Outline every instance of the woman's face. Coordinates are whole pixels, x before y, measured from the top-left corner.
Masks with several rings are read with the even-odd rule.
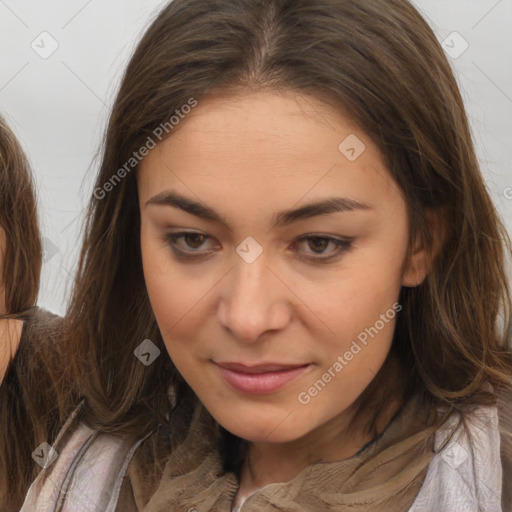
[[[404,199],[374,144],[354,123],[318,100],[299,95],[270,93],[249,93],[235,97],[212,96],[199,102],[172,136],[157,145],[141,163],[138,178],[141,219],[141,243],[145,280],[153,309],[168,352],[178,370],[216,420],[230,432],[251,441],[284,442],[299,439],[331,421],[347,416],[349,408],[377,374],[390,349],[396,317],[401,307],[397,302],[401,285],[416,285],[422,278],[418,250],[408,265],[404,265],[408,240],[408,218]]]
[[[6,245],[6,237],[4,229],[0,226],[0,314],[6,314],[6,306],[5,301],[6,303],[5,292],[5,286],[3,282],[3,263],[5,255]]]

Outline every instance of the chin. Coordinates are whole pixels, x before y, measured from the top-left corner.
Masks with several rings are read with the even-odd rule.
[[[218,419],[216,416],[217,422],[234,435],[253,443],[284,443],[294,441],[302,437],[307,434],[307,429],[300,428],[296,421],[288,421],[293,417],[293,413],[288,416],[282,415],[256,419],[244,414],[242,420],[240,417],[234,418],[227,418],[221,414]]]
[[[253,443],[285,443],[294,441],[303,436],[299,432],[295,431],[275,433],[270,433],[265,429],[261,429],[253,428],[249,429],[228,429],[230,432],[239,437]]]

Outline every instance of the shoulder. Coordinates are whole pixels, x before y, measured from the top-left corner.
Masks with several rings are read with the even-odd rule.
[[[22,320],[24,320],[23,332],[22,337],[35,336],[47,338],[49,336],[54,337],[63,332],[64,323],[64,319],[56,314],[35,305],[22,316]]]
[[[61,356],[63,325],[63,319],[50,312],[34,306],[12,321],[16,324],[15,347],[5,373],[5,386],[2,386],[7,394],[13,395],[15,399],[21,399],[22,395],[29,403],[33,403],[37,408],[37,401],[34,396],[40,397],[42,393],[50,393],[53,398],[54,393],[51,387],[54,381],[53,376],[57,374],[59,368],[68,368]]]
[[[62,429],[53,446],[40,446],[33,454],[34,460],[38,457],[43,469],[28,491],[24,504],[20,512],[27,512],[35,510],[40,512],[53,511],[58,504],[60,510],[99,510],[107,512],[114,512],[127,467],[134,453],[143,439],[134,440],[127,437],[116,436],[92,429],[80,421],[80,410],[83,405],[83,401],[74,411]]]
[[[46,359],[53,357],[61,348],[60,343],[64,336],[64,319],[56,314],[36,306],[35,306],[19,317],[23,322],[23,324],[17,356],[18,359],[27,359],[31,360],[35,357],[44,357]]]
[[[462,417],[454,414],[448,420],[436,433],[435,442],[435,454],[431,461],[423,484],[410,512],[421,512],[427,510],[435,510],[439,512],[501,512],[503,466],[500,455],[500,434],[498,408],[490,406],[481,406],[469,414]]]
[[[18,399],[22,401],[27,410],[46,418],[51,424],[56,423],[49,417],[57,413],[62,418],[67,417],[78,403],[71,367],[65,353],[66,344],[65,340],[64,319],[50,312],[35,306],[22,315],[23,327],[17,352],[11,363],[11,380]],[[61,409],[63,412],[55,412]]]

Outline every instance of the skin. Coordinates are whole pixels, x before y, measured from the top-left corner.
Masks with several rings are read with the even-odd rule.
[[[243,469],[238,499],[267,483],[290,480],[310,463],[345,459],[358,451],[370,438],[347,433],[347,425],[353,415],[352,404],[372,380],[387,357],[391,344],[395,320],[390,320],[307,405],[299,402],[298,395],[311,387],[351,345],[358,335],[382,317],[397,302],[401,286],[415,286],[425,278],[429,262],[419,242],[413,242],[412,258],[406,260],[409,222],[404,198],[371,140],[355,123],[317,99],[292,93],[244,92],[236,96],[213,95],[201,101],[169,138],[158,144],[141,163],[137,177],[141,218],[141,245],[145,278],[150,300],[171,359],[215,419],[229,431],[251,442],[250,456]],[[300,376],[273,393],[249,395],[230,387],[214,362],[269,363],[310,364]],[[367,204],[369,208],[318,216],[283,227],[272,228],[272,216],[279,211],[330,197],[343,197]],[[170,189],[209,206],[228,220],[229,228],[168,205],[146,203]],[[178,238],[174,246],[186,252],[206,255],[190,261],[178,259],[164,235],[187,230],[199,232],[207,237]],[[338,150],[339,143],[353,133],[366,145],[366,150],[352,163]],[[351,240],[350,248],[322,264],[316,261],[336,253],[334,243],[299,240],[305,234]],[[248,264],[235,250],[250,235],[264,250],[256,260]],[[379,423],[384,428],[399,404],[385,412]]]
[[[3,261],[5,252],[6,244],[6,237],[5,230],[0,226],[0,314],[5,314],[6,310],[5,297],[5,286],[2,279],[3,272],[1,272],[3,269]]]

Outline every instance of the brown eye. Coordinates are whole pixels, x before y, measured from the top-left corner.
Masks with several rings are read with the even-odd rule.
[[[313,263],[326,263],[348,251],[352,246],[353,239],[339,239],[328,236],[314,235],[308,235],[300,238],[292,244],[293,249],[299,254],[297,258]],[[211,249],[201,249],[211,237],[201,233],[193,232],[166,233],[163,238],[177,257],[182,260],[196,260],[206,257],[215,251]],[[310,250],[302,251],[296,247],[304,246],[306,241],[306,247]],[[334,248],[330,252],[325,250],[330,247]],[[181,245],[178,241],[182,241]]]
[[[200,250],[205,244],[210,237],[201,233],[193,232],[181,232],[177,233],[171,233],[165,234],[163,238],[164,240],[178,257],[185,259],[189,259],[201,257],[213,251],[207,250]]]
[[[299,252],[306,253],[306,255],[299,255],[299,258],[314,263],[326,263],[348,251],[352,246],[353,239],[339,239],[327,236],[309,235],[300,238],[294,245],[300,245],[307,241],[307,247],[310,251],[297,251]],[[326,252],[326,250],[330,245],[334,250]]]
[[[191,248],[198,249],[204,243],[205,235],[204,235],[197,233],[189,233],[185,235],[184,236],[184,240]]]
[[[322,252],[327,247],[330,242],[326,239],[317,237],[313,237],[308,239],[308,243],[309,247],[313,249],[313,251],[314,251],[318,250]]]

